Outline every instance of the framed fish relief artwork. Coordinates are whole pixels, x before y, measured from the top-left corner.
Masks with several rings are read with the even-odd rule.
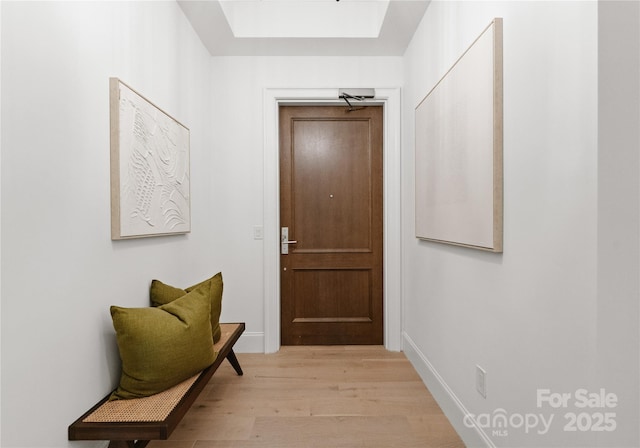
[[[190,133],[188,128],[117,78],[110,78],[111,195],[111,239],[115,240],[190,233],[191,228],[190,191]]]

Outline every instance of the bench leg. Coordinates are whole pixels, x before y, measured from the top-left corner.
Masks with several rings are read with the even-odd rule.
[[[150,441],[148,440],[127,441],[119,440],[111,440],[107,448],[143,448],[147,446]]]
[[[231,349],[226,357],[227,359],[233,367],[238,375],[240,376],[244,375],[241,367],[233,350],[234,349]]]

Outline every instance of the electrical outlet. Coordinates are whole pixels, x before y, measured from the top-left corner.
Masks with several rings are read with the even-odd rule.
[[[476,364],[476,389],[482,397],[486,398],[487,394],[486,383],[486,372],[483,368]]]
[[[256,240],[262,240],[264,237],[263,226],[254,226],[253,231],[255,241]]]

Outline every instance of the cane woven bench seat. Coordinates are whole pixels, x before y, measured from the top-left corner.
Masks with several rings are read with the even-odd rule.
[[[69,426],[69,440],[110,440],[109,448],[127,447],[132,448],[141,448],[147,445],[150,440],[166,440],[173,431],[226,357],[239,375],[244,374],[233,351],[233,346],[245,329],[245,323],[221,323],[222,337],[214,346],[218,355],[214,363],[200,373],[165,391],[148,397],[125,400],[108,401],[109,394]]]

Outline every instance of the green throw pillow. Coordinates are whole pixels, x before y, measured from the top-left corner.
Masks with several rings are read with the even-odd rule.
[[[218,342],[221,337],[221,330],[219,322],[221,311],[221,306],[223,294],[223,279],[221,273],[218,273],[211,278],[197,284],[189,287],[185,290],[165,284],[158,280],[153,280],[150,289],[150,298],[153,306],[160,306],[171,302],[200,287],[208,284],[210,286],[211,314],[210,318],[211,322],[212,335],[214,342]]]
[[[146,308],[126,308],[115,306],[110,308],[122,364],[122,372],[119,386],[111,395],[110,400],[137,398],[153,395],[169,388],[193,376],[213,363],[216,357],[213,346],[210,322],[210,302],[208,285],[193,290],[188,294],[163,306]]]

